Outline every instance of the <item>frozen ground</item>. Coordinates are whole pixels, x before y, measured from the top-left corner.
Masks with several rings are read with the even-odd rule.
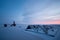
[[[27,26],[28,25],[18,25],[15,27],[12,26],[12,28],[9,24],[7,27],[5,27],[2,25],[0,25],[0,40],[60,40],[60,27],[58,26],[55,27],[58,29],[57,34],[55,34],[55,37],[52,37],[42,33],[37,32],[39,33],[36,32],[26,31],[25,30]],[[51,31],[50,33],[52,33]]]

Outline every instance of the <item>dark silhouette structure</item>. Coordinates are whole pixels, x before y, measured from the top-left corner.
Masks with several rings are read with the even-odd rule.
[[[27,29],[31,29],[30,25],[28,25]]]
[[[4,24],[4,27],[7,27],[7,24]]]
[[[26,30],[30,29],[34,29],[37,33],[38,32],[39,26],[40,25],[28,25],[26,29]]]
[[[16,26],[15,21],[12,22],[14,23],[10,26]]]

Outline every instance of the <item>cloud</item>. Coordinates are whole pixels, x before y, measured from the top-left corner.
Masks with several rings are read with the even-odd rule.
[[[8,22],[9,23],[9,21],[11,22],[11,21],[14,21],[15,20],[17,23],[27,23],[27,24],[31,24],[31,23],[40,23],[41,22],[51,21],[51,20],[59,20],[60,18],[59,17],[60,17],[60,0],[25,0],[25,1],[23,1],[21,0],[21,1],[15,1],[15,2],[11,1],[10,2],[9,1],[2,1],[5,2],[3,3],[2,13],[1,13],[1,21],[3,21],[1,23],[3,22],[3,23],[6,23],[9,18],[9,21]],[[4,3],[6,3],[5,5]],[[9,5],[11,5],[9,6]],[[3,19],[5,19],[3,20]],[[5,21],[4,21],[5,20]]]
[[[59,20],[60,18],[59,17],[60,17],[60,6],[58,2],[54,2],[54,1],[53,2],[49,0],[49,1],[45,1],[45,2],[39,3],[39,2],[34,3],[34,5],[32,4],[31,5],[26,5],[26,12],[25,13],[27,13],[27,15],[25,15],[25,18],[27,23],[28,22],[28,23],[33,23],[33,22],[41,22],[42,21],[43,22],[43,21],[50,21],[50,20]],[[49,1],[50,1],[50,2]]]

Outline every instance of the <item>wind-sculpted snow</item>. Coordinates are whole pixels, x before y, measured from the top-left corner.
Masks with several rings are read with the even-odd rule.
[[[28,25],[18,24],[16,26],[12,26],[10,24],[9,25],[7,25],[7,27],[4,27],[4,25],[0,25],[0,40],[60,40],[60,36],[59,35],[60,35],[60,27],[59,27],[60,25],[48,25],[49,27],[52,26],[54,30],[54,32],[52,32],[53,30],[51,31],[51,29],[50,30],[48,30],[48,35],[47,34],[46,35],[44,31],[45,30],[44,27],[41,24],[39,28],[36,29],[36,28],[33,27],[31,29],[27,29]],[[50,34],[54,35],[55,37],[53,37]],[[54,33],[55,32],[55,34]],[[36,25],[35,25],[36,26]],[[27,30],[26,29],[27,29]]]

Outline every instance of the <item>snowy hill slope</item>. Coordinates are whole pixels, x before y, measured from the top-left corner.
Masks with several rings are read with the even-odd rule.
[[[0,40],[57,40],[58,39],[59,40],[60,38],[59,34],[60,36],[60,27],[56,27],[58,30],[57,35],[56,33],[55,37],[52,37],[47,35],[43,33],[37,32],[26,31],[25,29],[27,28],[27,25],[18,25],[14,27],[13,25],[12,28],[9,24],[7,27],[5,27],[2,25],[0,25]]]

